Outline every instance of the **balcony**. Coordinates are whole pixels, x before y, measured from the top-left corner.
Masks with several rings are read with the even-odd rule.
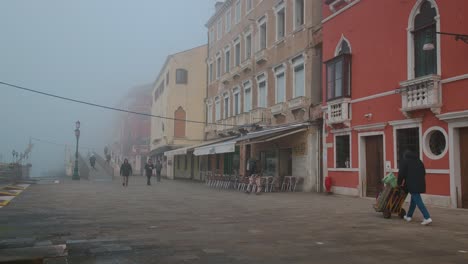
[[[266,125],[270,124],[271,120],[270,112],[269,109],[263,108],[256,108],[249,113],[250,115],[250,124],[261,124]]]
[[[241,69],[244,73],[248,73],[248,72],[252,71],[252,62],[250,58],[248,59],[247,59],[243,62],[242,63],[240,67],[241,67]]]
[[[435,114],[440,114],[440,110],[442,103],[441,97],[441,93],[440,76],[436,75],[429,75],[406,81],[400,83],[401,88],[398,90],[401,94],[402,100],[402,106],[401,110],[405,116],[409,117],[411,112],[417,110],[426,109],[430,109]]]
[[[307,110],[310,104],[310,99],[304,96],[299,96],[301,97],[297,97],[288,101],[288,107],[290,111],[302,110],[305,111]]]
[[[287,104],[285,102],[281,102],[274,105],[270,108],[271,114],[274,115],[274,116],[283,114],[283,116],[287,108]]]
[[[229,84],[229,81],[230,77],[231,77],[229,72],[225,73],[221,76],[221,77],[220,81],[225,85]]]
[[[263,49],[259,51],[255,54],[255,60],[257,64],[262,64],[266,62],[267,62],[267,60],[266,49]]]
[[[343,124],[347,126],[350,126],[350,100],[351,99],[347,98],[331,102],[328,102],[327,109],[327,121],[328,125],[341,124]]]
[[[204,130],[204,132],[212,132],[217,130],[218,126],[217,124],[206,124]]]
[[[215,132],[219,135],[225,136],[229,135],[238,134],[240,127],[244,126],[247,127],[251,125],[265,125],[270,124],[270,117],[269,110],[264,108],[258,108],[246,113],[241,113],[235,116],[228,117],[228,118],[217,121],[216,124],[206,124],[204,131],[207,132]],[[247,129],[249,128],[242,128]]]
[[[239,78],[240,78],[242,70],[240,65],[238,66],[236,66],[231,70],[232,74],[232,79],[235,80]]]

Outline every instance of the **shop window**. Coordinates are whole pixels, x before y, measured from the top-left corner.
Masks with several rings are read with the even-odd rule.
[[[336,168],[350,168],[351,166],[350,153],[350,135],[343,135],[341,136],[336,136],[335,141],[336,147],[335,151],[336,163]]]
[[[420,150],[419,128],[415,127],[415,128],[398,129],[396,130],[397,138],[397,165],[399,169],[400,161],[402,160],[404,152],[407,150],[409,150],[415,153],[419,156]]]

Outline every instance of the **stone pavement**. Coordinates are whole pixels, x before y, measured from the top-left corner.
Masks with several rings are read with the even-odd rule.
[[[425,227],[420,225],[421,216],[419,212],[415,215],[415,222],[407,223],[395,217],[389,220],[385,219],[371,208],[373,200],[305,193],[269,193],[258,196],[229,191],[212,189],[200,183],[176,181],[166,181],[146,187],[144,177],[131,177],[128,189],[122,186],[119,178],[112,182],[68,181],[52,185],[33,185],[0,211],[0,251],[37,246],[54,246],[67,245],[69,263],[273,263],[468,263],[468,211],[436,208],[429,208],[434,220],[433,226]]]

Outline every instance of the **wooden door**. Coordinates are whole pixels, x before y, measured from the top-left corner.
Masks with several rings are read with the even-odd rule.
[[[376,197],[381,189],[382,185],[381,180],[384,176],[383,146],[383,136],[371,136],[366,138],[366,197]]]
[[[461,207],[464,208],[468,209],[468,128],[462,128],[459,130],[460,140],[460,164],[461,192],[461,196],[462,202]]]

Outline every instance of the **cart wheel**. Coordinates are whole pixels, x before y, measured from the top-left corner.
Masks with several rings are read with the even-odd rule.
[[[386,209],[384,209],[383,213],[383,217],[387,219],[391,218],[391,214],[390,210]]]
[[[399,213],[399,216],[402,220],[406,214],[405,208],[404,210],[402,207]]]

